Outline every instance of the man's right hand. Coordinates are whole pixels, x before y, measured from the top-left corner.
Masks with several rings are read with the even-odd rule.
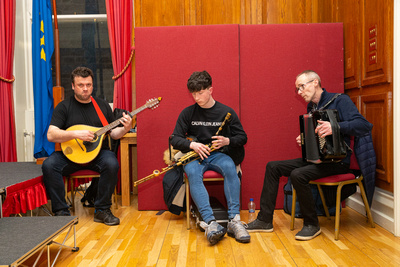
[[[202,160],[205,160],[203,159],[208,158],[208,155],[210,155],[210,151],[211,151],[210,147],[201,143],[195,142],[191,142],[190,144],[190,148],[199,155]]]
[[[93,132],[89,130],[78,130],[74,131],[75,133],[75,137],[84,141],[91,141],[93,140],[95,136]]]
[[[296,139],[297,144],[300,146],[301,146],[301,139],[300,134]]]

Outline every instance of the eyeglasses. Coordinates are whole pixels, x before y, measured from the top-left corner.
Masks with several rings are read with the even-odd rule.
[[[296,86],[295,92],[298,93],[299,91],[303,91],[304,90],[306,85],[309,83],[313,82],[315,79],[314,79],[312,80],[311,80],[305,83],[300,85],[297,87]]]

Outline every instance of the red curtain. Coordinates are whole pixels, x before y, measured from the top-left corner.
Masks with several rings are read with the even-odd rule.
[[[14,54],[15,10],[15,0],[7,0],[3,1],[0,1],[0,75],[0,162],[13,162],[17,161],[15,131],[12,85],[13,80],[13,73],[12,75]]]
[[[132,0],[106,0],[107,17],[109,38],[114,72],[114,94],[113,107],[131,111],[132,107],[132,69],[130,63],[132,52],[131,40],[132,36],[132,19],[133,5]]]

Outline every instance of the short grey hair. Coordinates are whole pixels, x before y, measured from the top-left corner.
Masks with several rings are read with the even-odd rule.
[[[308,78],[311,79],[317,79],[318,81],[319,86],[322,87],[321,84],[321,80],[319,76],[315,71],[311,70],[306,70],[302,72],[296,76],[296,81],[299,76],[304,75]]]

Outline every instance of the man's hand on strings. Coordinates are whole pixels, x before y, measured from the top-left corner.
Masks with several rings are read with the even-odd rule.
[[[210,155],[210,150],[211,150],[208,146],[201,143],[195,142],[191,142],[190,144],[190,148],[196,153],[199,155],[202,160],[206,158]]]
[[[224,146],[229,145],[230,141],[230,139],[226,137],[222,136],[212,136],[212,139],[215,139],[212,142],[212,144],[213,148],[218,149],[222,148]]]
[[[77,138],[83,141],[91,141],[93,140],[95,136],[93,132],[89,130],[78,130],[74,131],[75,138]]]
[[[119,121],[121,122],[124,127],[126,132],[128,132],[132,127],[132,119],[127,113],[126,115],[124,111],[122,116]]]

